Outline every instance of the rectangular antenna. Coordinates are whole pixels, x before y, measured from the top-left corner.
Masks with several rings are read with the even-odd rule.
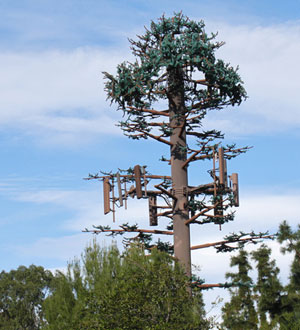
[[[144,192],[146,198],[147,196],[147,182],[148,184],[146,177],[146,170],[144,165],[143,167],[142,165],[141,170],[143,176],[144,184]]]
[[[219,180],[220,184],[225,186],[225,185],[227,181],[227,173],[226,165],[224,157],[224,150],[221,146],[218,151],[219,165]]]
[[[158,225],[157,212],[157,200],[156,196],[149,196],[148,200],[149,202],[149,216],[150,226],[156,226]]]
[[[219,196],[221,199],[218,204],[214,209],[214,215],[217,216],[223,216],[223,200],[222,196]]]
[[[109,182],[109,178],[107,176],[103,181],[103,189],[104,207],[104,214],[106,214],[110,212],[110,193],[111,187]]]
[[[115,222],[115,200],[116,202],[114,191],[115,186],[114,183],[114,178],[112,177],[111,189],[112,193],[112,206],[113,218],[113,222]]]
[[[118,171],[117,176],[117,184],[118,188],[119,200],[120,206],[123,206],[123,201],[122,190],[121,183],[120,174]]]
[[[134,197],[136,193],[136,187],[135,189],[134,185],[132,185],[127,193],[127,196],[128,194],[131,198],[135,198]]]
[[[227,166],[227,159],[224,158],[224,175],[225,183],[224,181],[225,187],[226,189],[228,186],[228,181]]]
[[[237,173],[233,173],[231,176],[232,186],[232,190],[234,197],[234,206],[238,207],[239,205],[239,190],[238,179],[238,175]]]
[[[127,210],[127,202],[128,194],[126,186],[126,178],[124,181],[124,186],[125,194],[124,192],[125,200],[125,210]]]
[[[143,195],[141,181],[141,172],[139,164],[134,167],[134,174],[136,186],[136,195],[138,199],[142,198]]]

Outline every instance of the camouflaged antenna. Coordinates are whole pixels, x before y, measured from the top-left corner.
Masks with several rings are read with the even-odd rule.
[[[169,18],[163,16],[156,22],[152,22],[148,30],[135,41],[130,39],[132,51],[137,60],[133,62],[124,62],[117,66],[116,76],[104,71],[106,93],[112,104],[116,104],[123,113],[123,119],[119,124],[125,135],[133,139],[152,139],[167,145],[170,155],[161,159],[171,166],[169,175],[152,175],[143,167],[137,165],[122,173],[95,175],[88,179],[103,179],[104,191],[104,214],[109,212],[111,203],[122,206],[124,200],[126,207],[128,196],[149,200],[149,209],[150,225],[155,227],[162,218],[171,221],[170,231],[150,230],[151,233],[173,235],[173,246],[175,256],[184,267],[187,275],[191,276],[191,262],[190,229],[191,225],[216,224],[220,226],[234,219],[230,207],[239,205],[237,174],[232,174],[228,185],[226,161],[248,150],[249,148],[236,148],[235,145],[221,146],[220,141],[223,137],[222,133],[215,129],[203,130],[202,121],[208,112],[241,104],[247,97],[242,81],[236,69],[216,57],[215,53],[224,43],[215,41],[216,34],[208,35],[205,31],[203,21],[193,21],[179,13]],[[212,182],[193,185],[188,182],[188,170],[192,163],[200,164],[199,160],[213,160],[213,167],[210,173]],[[110,233],[127,232],[149,233],[148,229],[137,229],[135,226],[123,226],[119,229],[110,229]],[[117,182],[118,196],[111,198],[109,194],[111,182]],[[91,232],[103,232],[103,227],[99,226]],[[167,106],[163,111],[159,101]],[[133,184],[127,192],[126,184]]]

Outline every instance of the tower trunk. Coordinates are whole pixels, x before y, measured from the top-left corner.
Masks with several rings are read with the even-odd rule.
[[[185,118],[186,111],[184,97],[184,89],[183,70],[178,68],[179,69],[173,69],[168,72],[169,87],[168,94],[170,118],[170,126],[172,129],[172,134],[170,138],[171,145],[171,169],[173,195],[177,196],[173,204],[173,219],[174,241],[174,250],[175,256],[183,266],[186,272],[187,276],[191,277],[191,264],[190,241],[190,230],[189,225],[185,225],[185,221],[189,218],[188,201],[188,194],[187,190],[188,186],[188,181],[187,168],[181,168],[187,158],[187,152]]]

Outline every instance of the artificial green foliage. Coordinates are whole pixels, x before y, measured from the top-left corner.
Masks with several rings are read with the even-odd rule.
[[[200,128],[201,121],[209,110],[222,108],[228,105],[238,105],[247,97],[236,69],[216,57],[215,53],[224,43],[215,41],[216,34],[208,35],[204,30],[205,25],[203,21],[198,22],[190,20],[179,12],[169,19],[163,16],[156,22],[151,22],[150,28],[146,30],[145,34],[138,37],[138,41],[130,40],[132,51],[136,59],[134,63],[124,62],[118,65],[116,75],[103,72],[106,79],[105,87],[109,100],[118,104],[119,108],[123,110],[126,116],[124,121],[120,122],[121,127],[127,135],[133,138],[146,138],[153,127],[148,118],[152,120],[157,117],[153,115],[146,116],[139,110],[150,109],[160,100],[170,101],[176,92],[181,91],[183,94],[186,113],[192,112],[194,116],[187,124],[187,129]],[[160,129],[164,138],[172,135],[172,130],[167,121]],[[143,131],[139,135],[134,133]]]
[[[247,329],[252,330],[258,329],[257,322],[258,324],[257,314],[254,306],[254,302],[252,296],[252,288],[253,282],[248,273],[252,268],[248,260],[248,253],[244,250],[240,250],[239,254],[231,258],[230,267],[238,267],[238,271],[235,273],[226,273],[226,278],[230,278],[233,283],[241,283],[236,287],[230,287],[229,290],[231,297],[230,301],[226,303],[222,309],[222,314],[223,320],[222,325],[222,329],[235,330]]]
[[[257,250],[252,252],[252,258],[256,263],[256,267],[258,274],[256,283],[254,287],[255,297],[257,304],[257,308],[259,319],[259,329],[266,330],[270,330],[274,329],[277,323],[277,317],[281,312],[279,303],[281,299],[281,296],[283,288],[280,282],[278,277],[279,269],[276,265],[275,260],[270,260],[271,250],[264,244]]]
[[[222,244],[214,246],[216,247],[217,252],[230,252],[244,248],[246,244],[256,244],[261,243],[263,239],[267,239],[272,240],[275,238],[274,235],[269,235],[269,233],[267,232],[262,232],[256,233],[253,231],[249,233],[246,233],[241,231],[238,233],[229,233],[231,234],[225,236],[224,238],[224,242]]]
[[[32,265],[28,267],[19,266],[17,270],[12,270],[9,272],[2,271],[0,274],[0,329],[7,330],[34,330],[41,329],[44,322],[44,316],[42,308],[42,304],[46,294],[48,293],[50,284],[52,278],[52,274],[41,267]]]
[[[69,265],[67,274],[57,273],[52,292],[46,300],[44,306],[46,318],[48,325],[45,329],[76,330],[106,330],[110,329],[119,330],[127,329],[146,330],[167,330],[172,329],[177,330],[209,329],[208,322],[204,320],[204,313],[201,293],[195,292],[191,298],[186,289],[188,281],[181,267],[167,254],[154,249],[150,255],[146,255],[144,250],[139,246],[129,246],[121,256],[117,248],[113,246],[107,249],[101,249],[95,242],[86,249],[80,261],[76,260]]]

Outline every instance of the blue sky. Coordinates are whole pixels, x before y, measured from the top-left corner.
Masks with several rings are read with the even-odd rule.
[[[218,240],[229,232],[241,230],[276,231],[280,222],[286,218],[294,228],[299,221],[300,180],[299,173],[300,113],[299,86],[300,66],[299,62],[300,46],[300,1],[166,1],[93,1],[89,0],[55,1],[0,1],[0,148],[1,152],[0,195],[1,269],[9,270],[22,265],[38,264],[52,269],[65,267],[67,261],[79,254],[92,236],[80,232],[93,224],[111,224],[111,215],[103,217],[101,183],[82,181],[89,173],[132,166],[136,164],[148,164],[152,173],[168,173],[168,168],[158,162],[161,155],[167,155],[168,149],[152,141],[129,141],[114,125],[121,115],[106,102],[101,71],[114,72],[116,65],[122,61],[132,59],[127,39],[143,32],[143,27],[164,14],[169,15],[180,10],[192,19],[205,21],[207,32],[219,32],[218,39],[227,42],[217,55],[239,68],[249,96],[248,100],[240,107],[209,114],[204,123],[206,127],[223,129],[227,142],[235,141],[239,145],[250,145],[255,148],[229,163],[230,172],[240,172],[241,206],[237,211],[236,221],[219,232],[216,227],[193,229],[192,242],[197,243]],[[222,281],[223,275],[228,268],[228,258],[213,255],[214,251],[198,251],[193,254],[193,262],[203,268],[203,276],[210,282]],[[119,223],[140,221],[147,225],[147,204],[131,201],[128,212],[121,210],[117,217]],[[190,181],[201,184],[206,180],[200,164],[192,168]],[[270,244],[283,270],[282,278],[288,276],[285,270],[290,258],[282,257],[275,242]],[[99,242],[109,244],[110,240],[98,236]],[[210,262],[213,256],[217,262]]]

